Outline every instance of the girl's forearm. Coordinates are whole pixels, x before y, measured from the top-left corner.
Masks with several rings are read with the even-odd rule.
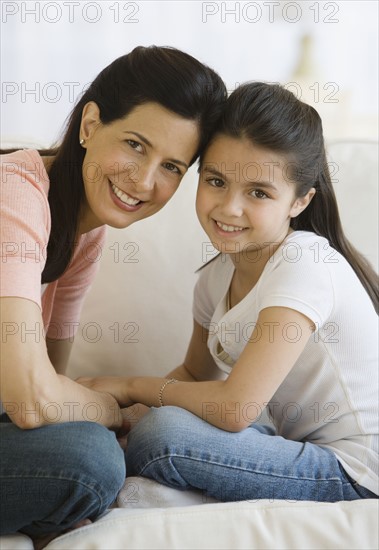
[[[148,406],[159,407],[163,405],[177,406],[185,409],[211,424],[223,430],[235,432],[242,430],[247,424],[241,416],[241,404],[231,400],[228,396],[228,389],[225,381],[190,382],[180,381],[167,384],[167,379],[151,377],[136,377],[128,380],[128,393],[131,400]],[[161,390],[164,385],[163,393]]]
[[[165,378],[174,378],[181,381],[192,382],[196,382],[197,380],[193,377],[184,364],[183,364],[177,367],[165,376],[167,377]]]

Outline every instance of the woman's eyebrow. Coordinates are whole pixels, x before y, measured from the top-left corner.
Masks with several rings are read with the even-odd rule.
[[[127,133],[132,134],[139,138],[142,142],[146,144],[147,146],[152,147],[152,145],[151,143],[146,137],[139,133],[131,130],[125,130],[124,133]]]
[[[124,133],[132,134],[139,138],[143,143],[150,147],[153,147],[152,143],[144,136],[138,132],[137,132],[130,130],[125,130]],[[176,159],[168,159],[168,161],[174,163],[174,164],[178,164],[182,166],[188,171],[189,165],[187,164],[183,161]]]

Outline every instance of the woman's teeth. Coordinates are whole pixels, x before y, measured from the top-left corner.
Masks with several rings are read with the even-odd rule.
[[[135,199],[130,196],[122,191],[117,187],[113,184],[111,184],[112,189],[115,195],[124,203],[130,206],[134,206],[140,203],[141,201],[137,199]]]
[[[242,230],[246,228],[229,225],[224,224],[220,222],[216,221],[216,223],[223,231],[230,232],[234,232]]]

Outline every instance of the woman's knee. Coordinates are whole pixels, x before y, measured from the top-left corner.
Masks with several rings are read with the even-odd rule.
[[[2,430],[8,442],[8,450],[2,448],[1,455],[2,495],[8,495],[7,501],[9,505],[2,510],[2,529],[9,533],[21,530],[34,536],[42,532],[51,532],[64,529],[87,517],[94,519],[112,504],[124,482],[125,476],[125,465],[123,452],[118,443],[114,433],[97,424],[88,422],[74,422],[47,426],[35,430],[23,431],[14,426]],[[14,456],[19,456],[19,460],[14,460]],[[25,498],[26,493],[33,498]]]
[[[118,443],[114,432],[98,424],[89,422],[73,422],[75,423],[62,424],[62,436],[67,443],[62,456],[62,463],[73,468],[77,467],[81,477],[85,476],[90,480],[96,480],[106,490],[111,494],[115,494],[121,487],[125,479],[125,463],[123,451]]]

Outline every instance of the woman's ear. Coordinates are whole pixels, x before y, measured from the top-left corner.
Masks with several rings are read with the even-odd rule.
[[[100,117],[100,111],[98,106],[95,102],[91,101],[86,104],[83,109],[80,130],[80,140],[84,140],[84,143],[91,138],[94,132],[98,126],[101,122]]]
[[[307,194],[301,197],[296,198],[291,208],[290,213],[290,217],[293,218],[297,217],[303,210],[305,210],[313,198],[316,192],[316,190],[313,186],[307,193]]]

